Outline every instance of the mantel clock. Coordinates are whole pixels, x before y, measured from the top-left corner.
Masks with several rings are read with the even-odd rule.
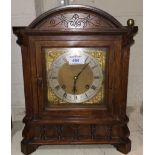
[[[112,144],[121,152],[127,154],[131,148],[131,142],[129,138],[129,130],[127,126],[128,118],[126,114],[127,83],[130,46],[134,41],[133,36],[138,31],[138,27],[134,26],[134,20],[129,19],[126,26],[122,26],[114,17],[103,11],[93,7],[78,5],[71,5],[54,9],[47,12],[38,17],[28,27],[13,27],[14,34],[18,37],[17,42],[21,47],[23,67],[26,114],[23,121],[25,124],[23,131],[23,139],[21,143],[21,149],[23,153],[27,155],[36,150],[38,146],[50,144]]]

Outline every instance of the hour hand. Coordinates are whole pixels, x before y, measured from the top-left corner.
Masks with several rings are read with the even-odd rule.
[[[72,90],[74,94],[77,92],[76,85],[77,76],[75,76],[74,79],[73,90]]]
[[[75,86],[74,85],[72,92],[73,90],[74,95],[77,91],[77,90]]]

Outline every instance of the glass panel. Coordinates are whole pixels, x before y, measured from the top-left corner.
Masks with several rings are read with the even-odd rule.
[[[105,48],[46,48],[45,51],[46,72],[47,82],[47,99],[50,105],[51,104],[94,104],[92,105],[99,104],[104,104],[104,86],[105,76],[106,54],[107,49]]]

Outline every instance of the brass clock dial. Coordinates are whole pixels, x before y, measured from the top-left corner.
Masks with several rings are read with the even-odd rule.
[[[61,55],[51,64],[50,69],[48,76],[49,81],[48,81],[50,86],[56,95],[64,101],[71,103],[79,103],[84,102],[90,99],[94,96],[96,95],[102,84],[103,76],[102,70],[96,59],[87,53],[80,51],[77,52],[79,53],[69,52],[65,53]]]

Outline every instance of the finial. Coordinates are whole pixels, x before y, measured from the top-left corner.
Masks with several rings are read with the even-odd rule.
[[[128,19],[127,22],[128,27],[131,27],[131,29],[134,25],[134,20],[132,19]]]

